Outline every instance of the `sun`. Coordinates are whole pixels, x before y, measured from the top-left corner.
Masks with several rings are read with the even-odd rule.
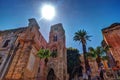
[[[48,20],[54,19],[53,18],[55,15],[55,8],[51,5],[44,5],[41,10],[42,16],[44,18]]]

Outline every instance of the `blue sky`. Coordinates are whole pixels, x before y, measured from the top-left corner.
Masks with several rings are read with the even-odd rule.
[[[120,0],[0,0],[0,30],[11,29],[20,27],[24,27],[28,25],[28,21],[26,21],[30,18],[36,18],[40,26],[40,30],[43,35],[48,42],[50,27],[50,26],[57,23],[62,23],[64,28],[66,32],[66,46],[69,47],[73,47],[79,49],[82,54],[82,49],[81,44],[78,43],[73,41],[73,37],[75,32],[81,29],[85,29],[88,33],[90,35],[92,35],[91,40],[91,41],[87,43],[87,47],[91,47],[90,46],[94,47],[99,46],[103,38],[102,36],[101,29],[107,27],[113,23],[118,22],[120,22]],[[56,14],[55,18],[51,21],[46,21],[48,20],[43,19],[39,21],[39,20],[41,17],[40,11],[43,4],[47,4],[45,3],[53,5],[56,9]]]

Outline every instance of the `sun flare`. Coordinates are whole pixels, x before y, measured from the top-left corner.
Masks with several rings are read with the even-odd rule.
[[[42,8],[41,13],[42,11],[42,17],[48,20],[54,19],[53,18],[55,15],[55,8],[51,5],[44,5]]]

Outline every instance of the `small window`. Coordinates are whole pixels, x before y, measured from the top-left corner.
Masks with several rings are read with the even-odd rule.
[[[56,34],[53,38],[53,41],[57,41],[57,36]]]
[[[58,27],[56,27],[53,29],[57,31],[58,29]]]
[[[38,69],[38,73],[40,73],[40,66]]]
[[[10,41],[11,40],[6,40],[5,44],[4,42],[3,48],[8,46]]]
[[[57,57],[57,49],[53,50],[51,55],[53,58]]]

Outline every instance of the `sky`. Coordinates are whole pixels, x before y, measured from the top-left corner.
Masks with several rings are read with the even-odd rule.
[[[120,22],[120,0],[0,0],[0,30],[12,29],[22,27],[24,27],[28,25],[28,19],[33,18],[34,18],[37,20],[40,27],[40,30],[43,35],[48,42],[49,37],[50,27],[50,26],[58,23],[62,23],[65,30],[66,38],[66,46],[76,48],[80,50],[80,53],[82,53],[82,47],[80,43],[78,42],[73,41],[74,33],[81,29],[83,29],[87,31],[88,35],[90,35],[93,37],[89,38],[92,40],[87,42],[87,47],[93,47],[100,46],[103,39],[102,32],[101,34],[101,29],[102,29],[109,26],[114,23],[119,22]],[[54,6],[56,11],[56,14],[53,20],[49,21],[44,19],[41,19],[41,7],[45,4],[50,4]]]

